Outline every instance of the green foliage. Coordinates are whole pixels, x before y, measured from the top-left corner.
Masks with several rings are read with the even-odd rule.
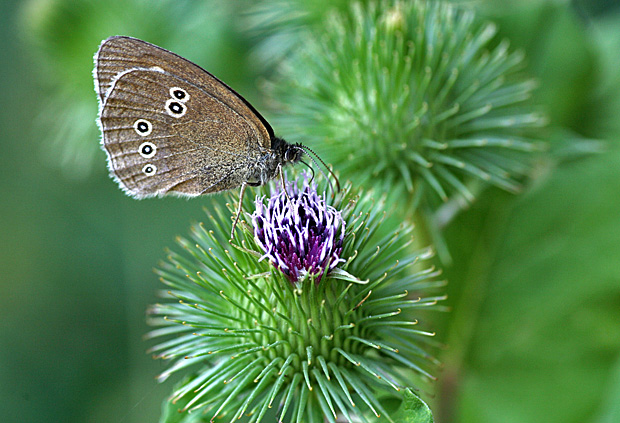
[[[455,368],[454,356],[462,353],[464,362],[458,365],[469,370],[462,380],[465,397],[461,398],[459,413],[465,421],[490,422],[501,420],[507,415],[514,421],[552,421],[592,421],[586,416],[616,389],[610,370],[617,363],[620,338],[617,323],[620,318],[619,275],[617,263],[620,256],[620,224],[616,203],[610,203],[606,198],[620,198],[617,171],[620,165],[620,152],[616,151],[606,157],[565,164],[537,188],[516,200],[514,205],[496,200],[475,208],[470,214],[456,220],[446,235],[451,244],[463,239],[460,227],[467,227],[481,237],[496,240],[490,246],[481,240],[475,249],[456,248],[453,255],[460,274],[450,273],[450,281],[468,289],[454,309],[454,314],[459,323],[453,325],[449,342],[455,346],[445,358],[448,368]]]

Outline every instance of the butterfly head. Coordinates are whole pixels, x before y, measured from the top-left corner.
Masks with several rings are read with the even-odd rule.
[[[301,143],[291,144],[280,138],[272,138],[272,148],[281,166],[290,163],[294,164],[300,162],[310,168],[313,174],[315,173],[310,166],[305,162],[302,159],[304,155],[308,156],[326,178],[333,192],[334,190],[331,181],[323,171],[316,161],[323,165],[335,180],[338,192],[340,189],[340,185],[337,177],[332,171],[321,159],[314,151]]]
[[[279,162],[283,165],[288,163],[295,164],[301,160],[305,152],[301,144],[291,144],[285,141],[284,139],[276,137],[272,139],[272,149]]]

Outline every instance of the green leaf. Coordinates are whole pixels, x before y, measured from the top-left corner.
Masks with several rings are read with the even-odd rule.
[[[456,422],[530,422],[543,420],[548,423],[572,421],[589,422],[600,414],[606,394],[611,396],[612,370],[616,365],[620,343],[620,300],[619,293],[620,221],[620,151],[613,151],[590,159],[564,163],[554,174],[539,182],[534,189],[517,199],[511,211],[505,199],[496,197],[485,207],[478,208],[454,222],[448,241],[461,241],[462,248],[454,250],[455,264],[449,275],[453,292],[461,297],[453,311],[449,355],[444,376],[451,375],[458,381],[459,395],[444,396],[440,409],[450,409],[449,402],[457,396],[460,401],[451,408],[457,410]],[[454,364],[454,354],[462,354],[462,363]],[[468,227],[468,233],[463,233],[462,227]]]
[[[394,422],[405,423],[433,423],[434,421],[432,413],[427,404],[408,388],[404,391],[404,399],[399,409],[393,416]]]

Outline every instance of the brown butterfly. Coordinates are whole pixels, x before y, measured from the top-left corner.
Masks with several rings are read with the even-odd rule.
[[[95,55],[94,81],[99,100],[99,123],[102,134],[102,145],[107,154],[110,172],[125,192],[136,199],[171,194],[191,197],[241,187],[240,199],[232,230],[231,237],[240,214],[241,200],[247,186],[260,186],[282,173],[282,167],[288,163],[302,162],[302,155],[311,150],[300,144],[290,144],[274,135],[273,129],[254,107],[230,87],[197,65],[171,52],[139,39],[122,36],[116,36],[104,40]]]

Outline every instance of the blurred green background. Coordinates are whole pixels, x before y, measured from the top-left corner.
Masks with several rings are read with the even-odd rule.
[[[92,57],[102,39],[118,34],[131,35],[161,45],[202,65],[234,87],[269,118],[269,109],[259,92],[260,80],[274,70],[259,55],[260,36],[246,30],[251,20],[241,12],[251,7],[280,8],[285,1],[242,2],[5,0],[0,5],[0,188],[4,194],[0,203],[0,342],[0,422],[153,422],[159,419],[161,403],[173,386],[171,381],[159,386],[154,379],[165,365],[148,357],[142,335],[148,331],[144,312],[162,286],[151,271],[177,236],[186,234],[191,221],[204,220],[203,206],[223,198],[131,200],[109,179],[96,125],[97,103],[92,86]],[[448,344],[439,357],[445,364],[431,405],[439,422],[620,422],[620,148],[620,8],[617,1],[529,1],[521,2],[474,2],[481,15],[498,23],[501,35],[526,52],[529,72],[539,80],[538,101],[548,109],[553,125],[607,143],[605,154],[582,156],[556,135],[551,147],[556,161],[541,164],[531,185],[519,197],[493,190],[451,223],[445,234],[455,261],[447,270],[449,302],[454,309],[436,322],[439,340]],[[281,134],[294,141],[295,134]]]

